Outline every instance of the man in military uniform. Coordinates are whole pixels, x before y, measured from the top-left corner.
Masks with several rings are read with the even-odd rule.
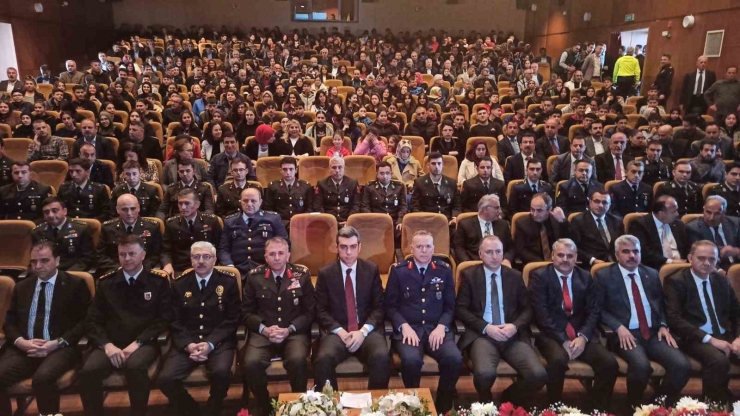
[[[582,212],[587,209],[589,202],[588,202],[593,192],[598,191],[605,193],[604,186],[593,178],[593,166],[590,161],[586,160],[576,161],[575,176],[562,184],[556,197],[557,201],[556,205],[562,209],[567,216],[574,212]]]
[[[210,186],[204,182],[198,182],[195,177],[193,164],[198,162],[179,160],[177,165],[178,173],[178,182],[168,187],[165,193],[164,198],[156,215],[160,219],[164,220],[175,215],[175,207],[179,193],[182,189],[191,188],[195,190],[198,196],[200,203],[200,211],[210,214],[214,214],[214,204],[212,191]]]
[[[173,284],[173,296],[174,316],[170,328],[172,339],[172,345],[158,379],[157,384],[173,406],[177,415],[199,415],[199,405],[187,391],[183,385],[183,380],[200,364],[205,364],[211,383],[210,396],[207,403],[209,415],[221,415],[222,404],[229,387],[234,356],[237,345],[236,334],[240,313],[240,297],[237,278],[233,273],[218,270],[214,268],[217,259],[215,246],[208,242],[195,242],[191,248],[191,258],[193,270],[179,277]]]
[[[411,212],[428,212],[445,214],[452,228],[455,225],[457,216],[461,213],[461,202],[456,180],[442,175],[443,163],[443,158],[440,152],[431,152],[428,159],[427,166],[428,175],[417,178],[414,182],[411,203]]]
[[[41,207],[45,222],[34,228],[31,233],[33,243],[44,240],[53,241],[59,246],[60,256],[60,263],[59,268],[66,271],[88,271],[97,263],[97,253],[93,241],[91,228],[83,222],[74,220],[67,217],[67,209],[63,201],[54,197],[46,198],[41,204]]]
[[[502,207],[508,207],[506,195],[506,186],[504,182],[492,176],[492,167],[493,161],[488,155],[477,160],[475,164],[478,173],[475,177],[468,179],[463,182],[460,199],[463,212],[477,212],[477,208],[478,202],[483,195],[496,194],[500,199]],[[503,217],[508,216],[503,211]]]
[[[244,296],[242,307],[244,324],[250,332],[244,359],[244,391],[250,388],[257,401],[252,413],[258,416],[266,416],[271,412],[266,370],[274,357],[281,357],[289,378],[292,392],[302,392],[306,390],[308,376],[307,371],[310,346],[310,330],[315,314],[315,297],[310,272],[306,267],[289,264],[290,252],[288,241],[281,237],[273,237],[265,243],[265,264],[251,270],[244,283]]]
[[[360,208],[361,190],[357,181],[344,175],[345,162],[343,158],[332,158],[329,163],[330,177],[320,180],[315,188],[313,202],[313,212],[327,213],[335,216],[340,228],[345,224],[349,215],[359,212]]]
[[[287,239],[288,235],[280,217],[274,212],[261,210],[262,199],[259,190],[252,188],[246,188],[241,195],[241,211],[226,218],[218,252],[219,264],[236,267],[240,272],[242,276],[246,276],[250,270],[264,263],[264,249],[266,241],[276,235]]]
[[[727,208],[725,214],[729,216],[740,217],[740,163],[736,162],[726,167],[725,181],[710,188],[707,196],[716,195],[721,195],[727,202]]]
[[[626,166],[626,180],[618,182],[610,187],[609,191],[612,201],[612,205],[611,212],[623,217],[630,213],[652,212],[652,187],[643,182],[642,179],[644,172],[644,162],[632,160]]]
[[[531,199],[536,194],[541,192],[549,195],[554,198],[553,187],[547,182],[540,179],[543,172],[543,163],[538,159],[531,159],[526,165],[527,175],[525,181],[512,186],[509,202],[509,213],[512,217],[516,212],[529,212]]]
[[[642,181],[651,187],[656,183],[670,180],[672,177],[673,164],[670,158],[662,157],[663,144],[658,140],[651,140],[648,144],[646,151],[646,156],[644,160],[645,164],[645,173]]]
[[[233,181],[222,184],[217,191],[216,215],[223,217],[236,213],[240,210],[240,196],[242,191],[248,187],[254,187],[262,192],[261,186],[255,186],[247,182],[247,175],[249,160],[238,156],[231,161],[231,173]]]
[[[34,180],[31,180],[30,171],[30,166],[28,162],[14,162],[12,169],[13,182],[0,188],[0,219],[12,219],[37,221],[44,217],[41,210],[41,204],[46,198],[51,197],[51,188]]]
[[[89,180],[90,166],[89,161],[79,158],[74,158],[69,161],[69,174],[72,180],[63,183],[60,187],[58,197],[65,202],[72,218],[93,218],[103,222],[110,218],[110,209],[111,205],[108,191],[104,185]]]
[[[265,196],[263,207],[266,210],[277,212],[281,217],[286,228],[289,229],[290,220],[293,215],[308,212],[313,208],[314,189],[308,182],[296,178],[297,164],[297,160],[293,157],[288,156],[281,159],[281,169],[282,179],[278,180],[272,181],[264,192]]]
[[[408,211],[408,207],[406,195],[406,188],[401,181],[391,181],[391,166],[388,162],[382,161],[377,166],[376,180],[370,182],[363,188],[360,208],[360,212],[365,213],[382,213],[390,215],[395,226],[395,232],[397,243],[400,243],[401,228],[403,217]]]
[[[679,216],[696,213],[701,213],[703,210],[703,199],[701,186],[689,180],[692,170],[690,163],[687,161],[678,161],[674,164],[673,173],[673,180],[664,182],[657,188],[654,196],[655,200],[664,195],[668,195],[674,198],[678,204],[678,210]]]
[[[433,260],[434,242],[431,233],[425,230],[414,232],[410,246],[413,258],[399,262],[391,268],[385,292],[386,315],[393,325],[392,346],[401,357],[401,373],[405,388],[419,388],[424,355],[428,354],[438,362],[440,372],[435,407],[442,415],[451,409],[453,396],[462,365],[462,355],[455,343],[452,327],[455,308],[455,289],[454,279],[450,268],[446,263]]]
[[[139,214],[143,217],[154,217],[160,207],[161,201],[157,187],[141,181],[141,168],[138,162],[134,161],[126,161],[122,167],[122,177],[125,183],[120,184],[113,189],[111,197],[112,212],[116,212],[117,201],[120,196],[126,194],[133,194],[137,199],[139,204],[140,210]]]
[[[163,248],[161,256],[162,269],[174,277],[178,275],[191,266],[190,257],[190,250],[193,243],[197,241],[206,241],[216,246],[220,243],[222,227],[217,216],[199,212],[200,201],[197,192],[191,188],[185,188],[177,195],[177,203],[179,214],[168,219],[165,224],[165,231],[163,239]]]
[[[12,173],[12,167],[14,162],[4,153],[4,144],[3,139],[4,138],[0,137],[0,188],[13,182]]]
[[[127,235],[121,240],[118,250],[121,268],[101,277],[98,282],[96,293],[87,317],[89,343],[93,347],[80,372],[80,394],[86,416],[97,416],[106,414],[103,407],[103,381],[116,370],[123,370],[129,395],[131,414],[145,416],[152,383],[148,375],[148,369],[161,352],[157,342],[158,336],[167,330],[172,317],[172,295],[167,274],[154,271],[142,265],[146,255],[143,241],[136,235]]]
[[[162,249],[162,235],[157,221],[141,217],[138,200],[133,194],[123,194],[117,201],[116,211],[119,217],[108,221],[102,225],[101,235],[98,250],[100,257],[99,269],[106,273],[114,270],[121,265],[118,262],[118,242],[121,237],[132,234],[139,236],[144,241],[146,256],[143,264],[150,268],[158,268]]]

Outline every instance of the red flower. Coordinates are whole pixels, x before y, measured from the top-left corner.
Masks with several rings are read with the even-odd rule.
[[[513,415],[514,416],[530,416],[530,415],[525,409],[521,407],[517,407],[514,412]]]
[[[652,411],[651,410],[650,416],[669,416],[671,412],[670,409],[667,409],[663,407],[661,407]]]
[[[498,410],[499,410],[499,415],[502,416],[511,416],[514,410],[514,406],[509,402],[508,402],[501,404],[501,405]]]
[[[241,409],[237,416],[250,416],[248,410],[246,409]]]
[[[546,409],[548,410],[543,411],[541,415],[542,416],[557,416],[557,413],[550,409]]]

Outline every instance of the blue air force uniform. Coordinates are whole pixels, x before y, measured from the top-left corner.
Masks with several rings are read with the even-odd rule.
[[[264,250],[266,241],[275,236],[279,236],[288,239],[288,234],[280,216],[276,212],[260,210],[253,217],[249,218],[241,211],[226,217],[218,251],[218,260],[221,265],[234,265],[245,279],[249,271],[264,263]]]

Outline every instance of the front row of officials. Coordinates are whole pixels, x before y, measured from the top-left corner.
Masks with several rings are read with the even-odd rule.
[[[704,397],[725,404],[732,398],[728,389],[730,363],[740,363],[740,305],[727,278],[715,270],[719,255],[715,244],[706,240],[695,242],[688,257],[691,266],[669,276],[662,287],[656,271],[641,264],[641,242],[631,234],[618,237],[615,243],[615,263],[590,276],[589,272],[576,266],[577,248],[571,239],[558,239],[551,247],[552,264],[533,272],[527,289],[520,273],[504,264],[504,247],[498,236],[485,236],[478,251],[483,264],[465,270],[456,300],[454,279],[449,265],[433,258],[434,240],[428,231],[415,232],[410,244],[413,257],[393,266],[384,293],[377,265],[359,258],[362,238],[353,227],[343,227],[336,238],[339,259],[320,270],[315,290],[307,269],[290,263],[289,242],[281,237],[270,238],[265,247],[265,264],[246,274],[241,302],[235,276],[215,268],[217,249],[209,242],[195,242],[190,251],[192,270],[170,283],[166,274],[145,267],[146,247],[139,235],[124,235],[117,247],[121,268],[101,278],[93,297],[84,280],[61,270],[58,246],[45,240],[32,245],[31,277],[16,284],[3,329],[7,338],[0,359],[0,393],[21,380],[31,378],[41,415],[59,412],[58,378],[71,368],[79,368],[80,392],[86,416],[104,414],[103,380],[118,369],[126,378],[133,415],[145,415],[152,383],[148,372],[160,353],[158,337],[169,330],[172,344],[156,381],[178,416],[202,414],[182,382],[197,365],[204,364],[212,384],[206,414],[219,415],[228,389],[237,346],[236,329],[243,322],[249,332],[243,363],[245,391],[254,393],[253,414],[270,414],[267,369],[274,357],[281,357],[294,392],[307,390],[311,324],[317,320],[322,334],[314,360],[316,386],[328,382],[337,387],[335,367],[351,354],[359,358],[369,369],[368,389],[388,388],[390,359],[384,334],[384,319],[393,325],[392,347],[400,356],[404,386],[418,388],[425,353],[439,362],[440,373],[435,407],[442,414],[450,409],[464,354],[472,360],[473,381],[481,401],[490,401],[499,362],[504,359],[520,374],[504,393],[502,399],[527,406],[526,399],[546,384],[549,402],[560,401],[569,360],[579,359],[594,368],[594,386],[589,398],[593,407],[607,410],[618,371],[617,361],[599,341],[599,324],[617,333],[608,347],[628,362],[627,390],[630,405],[640,404],[652,371],[649,360],[659,362],[667,371],[655,393],[674,403],[689,378],[689,355],[702,363]],[[459,319],[466,329],[456,346],[453,319]],[[86,335],[91,349],[83,361],[82,349],[75,346]],[[10,401],[3,397],[1,413],[10,414]],[[544,367],[530,340],[534,334],[536,347],[547,361]],[[530,324],[539,326],[539,334],[530,332]]]

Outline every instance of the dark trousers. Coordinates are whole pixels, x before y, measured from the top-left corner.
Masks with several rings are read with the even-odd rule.
[[[686,115],[693,114],[697,115],[706,114],[709,106],[705,100],[703,95],[691,95],[689,99],[688,105],[684,109],[684,114]]]
[[[244,390],[251,389],[257,403],[252,413],[261,416],[268,416],[271,411],[270,399],[268,389],[268,379],[266,371],[274,357],[281,357],[285,369],[288,374],[292,392],[306,392],[308,377],[307,373],[308,359],[310,352],[308,336],[304,334],[288,336],[282,344],[261,345],[256,342],[249,342],[246,348],[243,366],[244,370]],[[250,333],[250,341],[256,337],[265,338],[261,335],[254,333]],[[323,389],[323,384],[316,384]]]
[[[433,351],[429,343],[428,334],[423,335],[418,346],[405,344],[400,340],[393,340],[392,345],[401,358],[401,373],[405,388],[416,388],[420,386],[421,373],[425,353],[436,360],[439,366],[439,372],[437,392],[435,407],[438,412],[444,414],[452,408],[452,401],[456,385],[462,366],[462,355],[454,341],[454,336],[452,332],[448,332],[441,346]]]
[[[220,415],[223,402],[226,396],[230,383],[231,373],[235,352],[234,348],[216,348],[209,354],[208,359],[205,363],[196,362],[190,359],[188,353],[181,350],[171,349],[164,365],[158,376],[157,384],[162,392],[166,395],[177,415],[199,415],[199,405],[187,391],[183,385],[183,380],[187,378],[196,367],[202,364],[206,367],[207,376],[211,382],[210,395],[207,403],[209,415]]]
[[[525,405],[527,400],[534,393],[543,387],[547,381],[547,374],[536,351],[529,344],[517,339],[512,339],[504,343],[500,343],[486,336],[481,336],[472,343],[469,350],[469,355],[473,365],[473,380],[480,402],[493,402],[492,388],[497,376],[497,367],[503,358],[510,366],[516,370],[519,376],[511,386],[504,391],[501,402],[510,401],[515,404]]]
[[[6,346],[0,357],[0,414],[11,415],[11,403],[5,392],[8,388],[21,381],[32,378],[33,394],[36,398],[39,414],[54,414],[59,413],[59,393],[57,389],[57,380],[66,372],[76,366],[81,361],[81,353],[77,348],[73,347],[58,349],[44,358],[30,358],[24,352],[14,346]]]
[[[160,354],[160,346],[147,344],[142,346],[132,354],[120,370],[125,376],[130,402],[131,415],[141,416],[145,415],[152,383],[148,374],[148,368],[157,358]],[[86,360],[80,373],[81,395],[85,416],[99,416],[104,414],[103,381],[117,370],[112,364],[102,348],[95,348]]]
[[[732,353],[728,358],[722,351],[717,349],[710,344],[698,342],[686,343],[680,344],[683,351],[688,355],[700,362],[702,366],[702,387],[705,400],[726,404],[732,399],[728,386],[730,377],[729,372],[731,363],[740,364],[740,359]],[[725,341],[731,342],[731,339]]]
[[[593,408],[608,411],[614,386],[618,373],[618,364],[613,355],[596,340],[587,342],[583,352],[577,359],[593,367],[594,375],[593,389],[589,395]],[[570,359],[567,352],[559,342],[553,338],[546,336],[541,336],[536,339],[537,346],[547,361],[546,369],[548,376],[547,390],[549,402],[553,404],[562,401],[562,396],[565,374],[567,372]]]
[[[351,354],[339,336],[334,334],[326,334],[320,341],[318,352],[314,358],[315,368],[315,385],[323,388],[327,379],[329,380],[334,389],[338,391],[335,369],[341,363],[350,355],[354,355],[369,368],[368,390],[378,390],[387,389],[390,375],[389,363],[390,359],[385,336],[375,329],[366,338],[357,351]]]
[[[627,98],[631,95],[633,91],[635,83],[635,76],[620,76],[617,78],[616,89],[616,95],[624,97],[625,103]]]
[[[637,346],[630,350],[620,348],[618,338],[614,338],[611,342],[611,349],[628,363],[627,382],[627,392],[630,406],[641,406],[643,395],[653,371],[649,359],[662,365],[666,371],[659,388],[656,391],[656,397],[666,396],[666,405],[673,406],[678,399],[681,391],[687,382],[690,375],[690,365],[687,358],[679,349],[669,346],[665,340],[659,341],[656,330],[648,341],[641,336],[639,329],[630,330],[637,342]]]

